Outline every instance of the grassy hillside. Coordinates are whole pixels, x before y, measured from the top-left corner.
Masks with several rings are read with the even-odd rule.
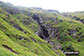
[[[33,32],[37,31],[38,27],[38,25],[32,18],[28,16],[23,13],[18,13],[14,14],[15,12],[12,14],[8,12],[12,12],[14,10],[10,11],[5,10],[7,9],[9,10],[12,8],[5,8],[2,6],[1,5],[0,12],[0,56],[58,56],[51,48],[53,47],[45,41],[43,40],[34,33]],[[59,53],[59,49],[58,52],[59,54],[60,52],[60,56],[63,55],[65,55],[60,51]],[[27,25],[21,21],[26,21],[28,22]],[[0,4],[2,3],[4,2],[0,2]],[[7,4],[3,4],[4,6]]]
[[[12,5],[9,3],[0,2],[0,50],[1,50],[0,52],[0,56],[69,56],[67,55],[66,55],[62,52],[73,52],[77,51],[80,53],[77,55],[68,55],[71,56],[82,56],[84,55],[83,51],[84,51],[83,47],[84,39],[84,14],[83,10],[82,12],[63,13],[61,13],[57,11],[51,10],[47,10],[40,8],[32,8],[20,7],[16,7]]]

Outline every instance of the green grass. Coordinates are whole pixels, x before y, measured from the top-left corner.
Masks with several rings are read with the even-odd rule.
[[[40,18],[41,17],[43,21],[43,23],[41,24],[46,25],[47,29],[50,30],[50,28],[55,28],[53,29],[58,31],[53,33],[56,33],[54,34],[58,33],[58,36],[52,36],[48,37],[50,38],[49,40],[54,42],[55,43],[60,44],[64,51],[79,51],[79,55],[77,56],[83,56],[84,49],[83,45],[84,41],[84,24],[83,24],[84,20],[83,21],[83,22],[81,22],[79,21],[84,18],[84,12],[80,12],[66,13],[65,14],[69,16],[66,17],[62,14],[57,13],[55,12],[51,12],[41,9],[41,10],[33,8],[18,7],[21,12],[22,13],[18,13],[14,14],[16,13],[13,14],[6,12],[6,9],[10,9],[10,12],[13,11],[17,12],[16,11],[12,9],[16,7],[8,7],[8,6],[5,8],[1,6],[0,11],[0,51],[1,49],[0,54],[0,56],[65,56],[59,48],[55,47],[57,51],[56,52],[53,50],[51,49],[56,45],[52,45],[52,46],[48,43],[36,35],[34,32],[37,32],[39,30],[39,26],[40,26],[37,22],[32,19],[32,17],[34,14],[38,14]],[[7,48],[6,48],[2,45],[5,45],[9,47],[14,51],[18,53],[18,54],[15,53],[11,51]],[[76,18],[73,18],[73,16],[77,16],[80,20],[77,20]],[[29,16],[28,17],[28,12],[31,15]],[[28,23],[23,23],[23,21],[27,22]],[[78,42],[79,38],[81,42]],[[69,47],[70,49],[68,50],[67,48]],[[73,33],[71,32],[76,31]],[[59,21],[61,20],[62,22]],[[16,26],[18,27],[13,27]],[[59,29],[56,29],[57,28]],[[79,29],[80,28],[82,29]],[[25,40],[22,40],[23,39]]]
[[[34,35],[33,30],[31,30],[25,26],[25,25],[20,22],[20,20],[19,20],[13,16],[9,14],[5,11],[0,8],[0,12],[1,10],[0,15],[0,48],[1,52],[0,50],[0,56],[57,56],[57,55],[52,49],[48,48],[52,46],[50,45],[45,41],[40,38],[35,34]],[[13,25],[19,25],[17,26],[21,28],[27,33],[24,33],[20,30],[16,29],[18,28],[13,27]],[[18,54],[15,53],[11,51],[7,48],[3,47],[3,45],[5,45],[9,47],[14,51],[18,53]],[[21,37],[25,39],[26,40],[21,40],[20,36]],[[30,38],[32,37],[36,42],[35,42]],[[12,24],[10,24],[10,22],[15,22]],[[8,15],[10,16],[7,16]]]

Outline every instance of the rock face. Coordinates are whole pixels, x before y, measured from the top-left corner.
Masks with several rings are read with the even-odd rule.
[[[58,28],[56,27],[51,27],[51,24],[44,24],[43,22],[43,18],[41,18],[41,16],[37,14],[35,14],[31,17],[39,24],[39,29],[37,35],[43,39],[48,40],[49,40],[49,37],[54,37],[58,36]],[[53,20],[55,19],[53,18],[52,18]],[[47,21],[48,21],[48,20],[47,19]],[[61,19],[61,21],[62,21],[62,20]],[[56,24],[56,21],[55,22]]]
[[[37,22],[38,22],[39,25],[43,23],[41,16],[37,14],[35,14],[31,17]]]
[[[43,23],[42,20],[41,16],[37,14],[35,14],[31,17],[39,24],[39,30],[37,34],[38,34],[38,36],[45,40],[49,37],[48,31],[45,25],[41,24]]]
[[[41,37],[41,38],[46,40],[49,36],[48,31],[45,26],[42,26],[41,24],[38,34],[38,36]]]
[[[50,40],[55,38],[58,39],[59,39],[59,36],[58,27],[50,27],[52,26],[51,23],[46,24],[42,22],[47,22],[49,19],[45,21],[43,21],[43,19],[40,15],[36,14],[35,13],[32,17],[39,25],[39,29],[37,33],[36,34],[42,39],[46,41],[51,45],[54,47],[52,48],[56,53],[57,51],[57,49],[61,49],[61,45],[53,41]],[[56,19],[54,18],[51,19],[55,21],[52,21],[57,24],[56,20],[57,18]],[[62,20],[59,21],[64,22]]]

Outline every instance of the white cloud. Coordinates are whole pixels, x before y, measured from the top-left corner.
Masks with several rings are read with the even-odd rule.
[[[41,7],[47,9],[52,9],[59,10],[61,12],[67,12],[80,11],[84,11],[84,6],[83,8],[84,4],[84,0],[0,0],[1,1],[9,2],[17,6],[21,6],[30,7]]]

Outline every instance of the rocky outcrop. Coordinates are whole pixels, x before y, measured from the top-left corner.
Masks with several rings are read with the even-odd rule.
[[[53,48],[52,48],[56,53],[58,49],[61,49],[61,45],[53,41],[50,40],[53,39],[59,39],[59,36],[58,27],[51,27],[52,25],[53,24],[49,23],[46,24],[42,22],[46,22],[50,19],[43,21],[43,19],[39,14],[35,14],[31,17],[39,24],[39,28],[38,32],[35,33],[40,37],[40,38],[45,40],[46,41],[51,45],[52,45]],[[52,21],[57,24],[56,20],[58,19],[56,18],[50,18],[55,21]],[[60,22],[63,22],[63,20],[60,20]]]
[[[31,17],[35,20],[34,21],[38,22],[39,26],[40,25],[44,22],[43,21],[40,15],[39,14],[35,14]]]
[[[45,40],[49,37],[48,31],[45,26],[42,26],[41,24],[38,34],[38,36]]]

